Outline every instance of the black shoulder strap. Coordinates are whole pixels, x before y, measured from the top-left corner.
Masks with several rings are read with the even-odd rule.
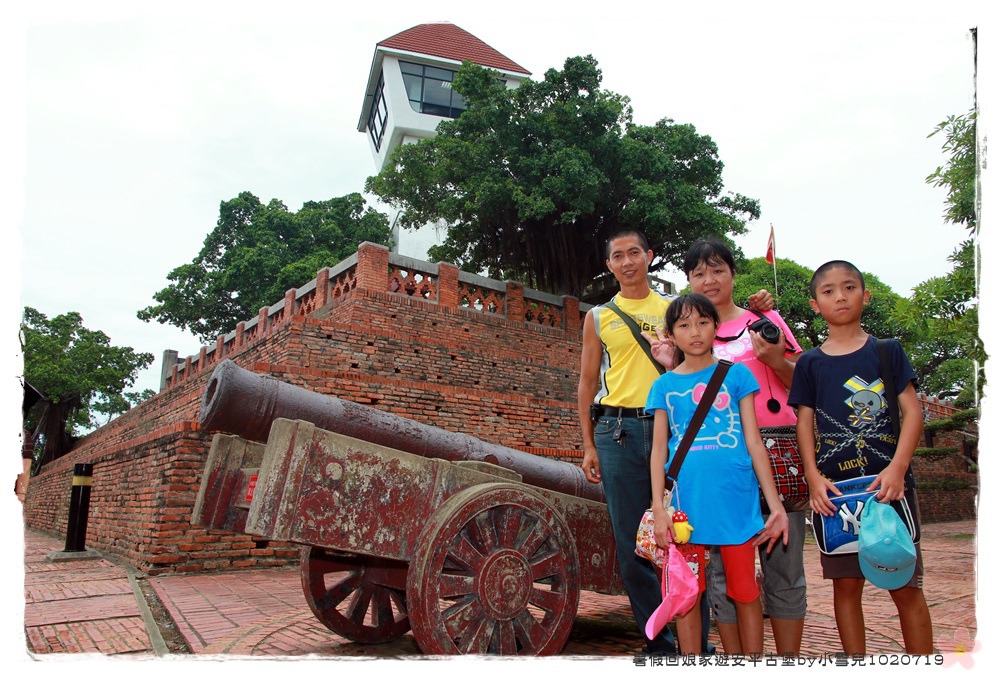
[[[876,346],[879,356],[881,367],[881,377],[884,389],[886,402],[889,410],[892,427],[894,435],[898,438],[900,431],[900,415],[896,390],[892,367],[890,362],[888,350],[888,340],[884,339],[876,339]]]
[[[733,363],[727,360],[719,360],[711,378],[703,395],[670,463],[666,476],[666,488],[671,489],[680,469],[683,460],[716,397],[727,372]]]
[[[653,358],[650,345],[645,338],[641,335],[641,331],[636,322],[615,304],[613,300],[602,305],[614,311],[621,318],[632,333],[634,337],[649,359],[660,374],[665,373],[665,367]]]

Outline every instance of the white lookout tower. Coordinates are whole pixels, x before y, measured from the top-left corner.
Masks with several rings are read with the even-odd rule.
[[[465,104],[451,86],[455,74],[465,59],[497,71],[510,89],[516,87],[531,74],[522,67],[466,31],[451,23],[439,22],[418,25],[379,42],[376,46],[358,126],[358,132],[366,132],[377,172],[383,169],[392,150],[402,144],[434,137],[439,121],[460,116]],[[442,242],[444,235],[443,228],[432,223],[401,235],[394,224],[394,252],[425,260],[428,247]]]

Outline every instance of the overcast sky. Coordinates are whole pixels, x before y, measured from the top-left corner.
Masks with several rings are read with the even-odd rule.
[[[664,117],[693,125],[718,145],[726,189],[759,199],[762,216],[739,242],[748,256],[764,255],[769,225],[775,228],[777,254],[811,268],[833,258],[849,259],[905,296],[919,282],[948,272],[947,257],[966,232],[943,221],[945,190],[927,185],[924,178],[945,161],[940,136],[926,137],[940,121],[971,109],[975,90],[971,27],[979,25],[984,56],[982,3],[823,3],[823,11],[786,3],[711,3],[715,11],[683,9],[672,3],[616,2],[557,6],[523,0],[501,3],[439,2],[320,3],[178,2],[153,10],[136,3],[35,1],[3,22],[3,87],[9,119],[3,128],[3,199],[14,303],[5,313],[11,327],[25,304],[51,317],[71,310],[82,314],[86,327],[105,331],[114,343],[153,353],[157,360],[141,377],[137,387],[158,389],[162,351],[196,356],[201,342],[187,332],[136,318],[175,267],[192,260],[218,218],[219,203],[248,190],[265,202],[276,198],[295,211],[305,202],[361,192],[374,167],[365,135],[356,129],[376,42],[421,23],[450,20],[540,77],[570,56],[593,54],[604,74],[603,88],[630,96],[637,124],[652,124]],[[3,345],[20,356],[9,329]]]

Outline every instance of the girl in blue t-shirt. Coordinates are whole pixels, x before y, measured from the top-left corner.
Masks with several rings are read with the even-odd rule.
[[[686,513],[691,526],[689,547],[683,551],[689,560],[704,560],[706,547],[719,544],[726,577],[727,593],[735,602],[741,654],[763,653],[763,617],[755,575],[755,548],[767,541],[769,550],[779,539],[788,544],[788,520],[776,489],[767,452],[762,442],[755,415],[753,396],[760,388],[747,366],[738,363],[731,366],[710,411],[682,463],[673,492],[671,506]],[[672,301],[666,312],[665,331],[676,347],[678,364],[653,382],[645,408],[655,411],[651,469],[654,534],[658,545],[666,549],[674,539],[673,525],[662,502],[666,470],[719,361],[713,354],[713,344],[720,317],[707,296],[689,293]],[[676,618],[677,637],[681,653],[699,653],[701,642],[701,617],[698,600],[691,611]],[[764,524],[758,494],[762,493],[772,513]],[[699,590],[705,591],[704,573],[701,568]]]

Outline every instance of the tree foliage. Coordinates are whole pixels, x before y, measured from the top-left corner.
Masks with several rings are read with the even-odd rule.
[[[585,289],[606,272],[604,242],[612,233],[627,226],[643,230],[657,255],[651,272],[679,262],[692,241],[708,235],[723,238],[746,231],[746,222],[759,216],[758,201],[736,194],[723,194],[722,167],[714,141],[691,126],[663,119],[652,126],[634,125],[628,97],[601,89],[602,76],[594,57],[568,57],[562,70],[549,69],[542,81],[528,81],[510,90],[491,71],[466,61],[457,74],[453,85],[467,105],[459,118],[439,123],[436,137],[396,148],[382,173],[367,180],[366,189],[401,211],[399,223],[408,229],[439,220],[449,225],[444,243],[429,250],[432,260],[449,261],[466,270],[521,282],[537,289],[585,298]]]
[[[306,202],[299,212],[290,212],[281,201],[273,199],[266,205],[250,192],[242,192],[238,197],[221,203],[217,225],[208,235],[199,254],[189,263],[177,267],[168,274],[169,285],[153,295],[157,304],[139,310],[138,317],[147,322],[153,320],[177,326],[207,340],[234,329],[238,322],[253,317],[261,307],[270,306],[279,301],[288,289],[300,287],[315,277],[317,271],[350,256],[363,240],[387,246],[391,237],[387,216],[365,205],[363,197],[357,193],[318,202]]]
[[[106,333],[85,328],[80,313],[70,312],[50,319],[31,307],[24,307],[20,329],[20,337],[24,361],[24,379],[47,397],[33,407],[27,425],[33,429],[40,424],[38,449],[41,455],[40,465],[69,451],[72,437],[98,426],[101,418],[117,416],[154,394],[150,389],[139,392],[125,391],[135,383],[139,372],[153,362],[153,354],[135,351],[130,347],[112,346]]]
[[[985,382],[983,367],[987,356],[979,332],[978,305],[978,282],[979,254],[976,243],[979,229],[977,183],[976,111],[972,110],[964,115],[952,116],[940,123],[928,137],[943,134],[942,148],[948,160],[927,177],[927,183],[946,189],[944,220],[965,227],[971,235],[947,258],[954,266],[946,276],[932,278],[915,287],[910,305],[901,305],[897,317],[910,331],[911,339],[904,344],[921,379],[922,388],[930,394],[951,397],[959,407],[978,405]]]
[[[983,379],[983,364],[986,359],[985,349],[979,334],[978,308],[974,267],[975,247],[971,239],[965,242],[948,258],[955,266],[947,275],[930,279],[915,286],[910,304],[901,306],[897,318],[910,329],[911,339],[904,344],[920,378],[922,389],[930,395],[954,398],[957,405],[964,407],[976,404],[982,393]]]
[[[950,155],[946,164],[938,168],[925,179],[927,183],[937,187],[943,187],[947,190],[944,215],[946,222],[962,225],[972,233],[976,232],[978,227],[976,186],[977,182],[976,121],[976,112],[974,109],[963,115],[952,116],[940,123],[927,137],[944,134],[942,149]]]
[[[813,271],[786,258],[776,258],[778,287],[776,292],[774,282],[775,268],[768,264],[762,256],[738,263],[737,275],[734,280],[734,298],[738,303],[745,302],[745,298],[763,287],[775,295],[776,309],[789,326],[803,350],[820,346],[828,334],[826,321],[811,308],[809,287]],[[897,317],[899,304],[909,301],[894,292],[874,275],[863,271],[866,287],[871,292],[871,299],[862,316],[862,325],[867,332],[879,337],[906,338],[909,333],[906,327]]]

